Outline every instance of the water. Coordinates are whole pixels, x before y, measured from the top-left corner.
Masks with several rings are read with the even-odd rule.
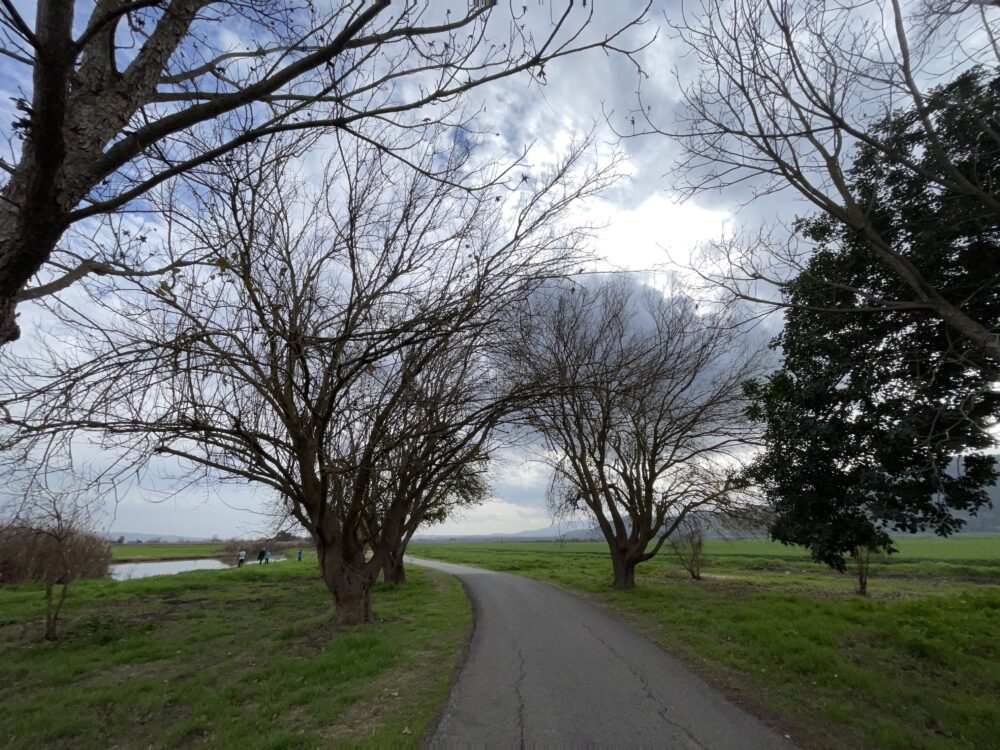
[[[195,570],[210,569],[221,569],[233,567],[232,565],[217,559],[189,559],[182,560],[112,564],[109,568],[109,576],[115,580],[123,580],[173,574]]]
[[[203,558],[194,559],[113,564],[109,566],[109,574],[111,578],[117,581],[163,575],[167,575],[196,570],[215,570],[235,567],[235,565],[218,559]],[[281,562],[286,558],[276,556],[271,558],[271,563]],[[244,565],[257,565],[256,560],[248,561]]]

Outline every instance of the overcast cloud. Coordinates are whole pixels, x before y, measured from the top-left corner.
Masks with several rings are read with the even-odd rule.
[[[682,203],[670,175],[678,147],[667,138],[658,136],[617,139],[614,131],[630,132],[630,112],[636,106],[637,70],[629,60],[595,53],[558,60],[545,70],[547,85],[539,88],[526,77],[508,79],[476,92],[486,128],[498,134],[496,148],[511,154],[532,144],[529,162],[548,162],[570,142],[595,128],[601,153],[609,155],[617,148],[625,153],[623,167],[629,178],[603,198],[579,209],[589,222],[605,227],[598,232],[593,252],[607,260],[601,266],[645,270],[688,263],[699,244],[741,225],[754,225],[761,220],[807,212],[808,208],[788,194],[740,207],[741,195],[705,195]],[[118,502],[111,527],[121,531],[208,536],[251,535],[264,529],[268,518],[262,514],[271,498],[250,488],[227,486],[216,489],[189,490],[160,503],[148,502],[149,493],[134,489]],[[493,498],[487,503],[424,533],[443,534],[512,532],[550,524],[545,502],[548,470],[519,452],[510,452],[494,467]],[[657,39],[636,58],[649,78],[642,81],[645,99],[653,104],[652,117],[669,123],[678,98],[674,67],[686,76],[688,63],[663,24],[664,17],[677,17],[679,2],[655,2],[646,25],[632,31],[623,45]],[[590,33],[599,34],[623,24],[646,4],[638,0],[593,0],[596,16]],[[22,95],[30,82],[14,76],[9,63],[0,59],[0,117],[5,131],[13,117],[11,98]],[[14,345],[21,354],[32,351],[31,325],[45,325],[44,312],[26,305],[21,311],[27,334]],[[546,24],[551,3],[524,0],[532,24]],[[466,0],[434,1],[432,11],[465,11]],[[508,23],[506,2],[500,2],[490,23],[499,27]],[[34,2],[21,0],[15,4],[31,16]]]

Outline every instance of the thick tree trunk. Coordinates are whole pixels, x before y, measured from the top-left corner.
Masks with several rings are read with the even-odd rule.
[[[17,295],[48,258],[65,229],[64,211],[76,201],[65,195],[65,173],[67,106],[74,61],[72,45],[73,2],[43,2],[37,5],[36,31],[37,41],[36,62],[33,74],[33,96],[20,160],[1,197],[3,209],[0,213],[0,345],[16,340],[20,336],[15,309]]]
[[[16,175],[6,187],[0,199],[0,345],[17,340],[21,334],[16,320],[17,296],[48,258],[65,229],[59,209],[48,196],[35,196],[35,201],[29,204],[29,199],[39,192],[31,182]],[[32,163],[33,153],[25,156],[22,162]]]
[[[371,593],[374,582],[374,578],[365,562],[363,553],[355,559],[347,559],[337,550],[317,544],[317,549],[322,576],[335,601],[336,611],[336,621],[338,625],[350,626],[374,622],[371,599]]]
[[[401,539],[387,552],[383,567],[383,579],[384,583],[403,584],[406,580],[404,561],[405,554],[409,543],[419,525],[419,518],[413,518],[404,528]]]
[[[383,580],[385,583],[398,584],[404,584],[406,579],[403,557],[403,551],[395,551],[387,555],[383,567]]]
[[[627,554],[617,550],[612,550],[613,580],[613,587],[620,590],[630,590],[635,588],[635,568],[637,564],[636,560]]]

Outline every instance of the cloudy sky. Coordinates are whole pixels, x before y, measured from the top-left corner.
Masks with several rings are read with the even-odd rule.
[[[544,88],[524,77],[502,81],[476,93],[486,127],[499,133],[504,146],[511,154],[532,143],[529,161],[544,162],[567,147],[571,140],[596,128],[598,149],[605,157],[617,148],[624,152],[623,170],[628,178],[606,196],[580,208],[582,218],[602,227],[592,248],[610,267],[649,270],[674,262],[684,264],[701,241],[719,236],[735,216],[722,195],[681,203],[669,176],[677,149],[666,137],[618,139],[613,131],[629,132],[628,114],[636,105],[635,93],[639,81],[634,63],[598,52],[558,60],[547,68]],[[223,537],[264,533],[271,522],[266,495],[244,485],[190,488],[172,495],[156,495],[147,487],[128,487],[109,510],[109,526],[118,531]],[[493,481],[494,495],[489,502],[426,532],[431,534],[504,533],[548,526],[552,522],[544,503],[548,471],[526,455],[511,452],[495,465]],[[656,105],[655,115],[667,119],[678,96],[672,70],[685,64],[664,26],[664,17],[678,12],[674,3],[656,2],[644,23],[621,41],[626,45],[650,44],[636,59],[648,76],[642,83],[646,97]],[[594,0],[595,17],[588,33],[596,36],[623,25],[641,11],[646,2]],[[5,124],[14,118],[10,102],[30,89],[30,81],[0,57],[0,94]],[[551,3],[526,0],[528,23],[540,29],[548,23]],[[491,33],[506,35],[510,10],[501,2],[490,21]],[[464,10],[465,0],[432,3],[433,13]],[[21,354],[32,349],[30,334],[15,345]],[[19,4],[26,16],[33,16],[34,3],[22,0]],[[37,310],[22,310],[22,320],[40,319]]]
[[[809,210],[789,194],[738,209],[745,195],[705,194],[682,202],[672,173],[678,152],[676,144],[664,136],[617,137],[615,131],[628,134],[639,81],[635,64],[625,58],[594,52],[561,59],[546,67],[546,86],[540,87],[526,77],[507,79],[477,91],[475,104],[483,108],[483,127],[498,133],[502,148],[512,154],[532,144],[529,161],[545,162],[563,150],[574,139],[596,128],[598,149],[603,158],[620,148],[627,179],[600,199],[579,208],[581,219],[603,226],[594,241],[594,252],[605,259],[603,266],[648,271],[687,264],[698,245],[739,227],[779,215],[786,217]],[[117,500],[109,526],[120,531],[224,537],[262,533],[268,527],[267,498],[244,485],[192,488],[168,497],[157,497],[147,490],[129,489]],[[521,453],[511,453],[495,465],[492,500],[425,533],[451,535],[513,532],[547,526],[551,523],[544,499],[548,474],[545,468]],[[679,18],[680,3],[659,0],[653,3],[645,24],[632,30],[621,45],[648,45],[635,59],[647,77],[642,77],[643,100],[652,106],[651,114],[658,122],[669,126],[679,95],[677,80],[692,75],[691,64],[664,21]],[[645,6],[645,0],[591,0],[596,17],[587,33],[598,36],[624,24]],[[14,117],[11,101],[30,89],[30,81],[0,57],[0,115],[5,129]],[[528,27],[544,29],[555,1],[524,0],[513,5],[526,8]],[[501,2],[490,19],[491,33],[505,36],[511,16],[507,3]],[[466,0],[433,0],[431,13],[464,12]],[[23,321],[40,321],[38,311],[23,305]],[[21,354],[32,351],[30,334],[15,345]],[[34,14],[34,1],[22,0],[16,4],[28,15]]]

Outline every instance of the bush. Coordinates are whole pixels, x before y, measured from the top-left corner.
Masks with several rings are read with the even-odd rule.
[[[74,530],[63,535],[55,535],[44,529],[16,527],[0,530],[0,586],[32,580],[52,585],[63,585],[79,579],[106,577],[111,560],[111,548],[107,541],[93,534]]]
[[[57,636],[57,622],[71,582],[83,578],[101,578],[107,575],[112,553],[110,545],[105,539],[65,524],[56,524],[51,527],[11,526],[0,530],[0,584],[11,584],[31,580],[44,583],[46,607],[44,635],[46,640],[55,640]],[[58,596],[53,595],[58,586]]]
[[[669,538],[669,544],[677,556],[679,561],[693,580],[701,580],[701,570],[703,559],[705,533],[709,527],[709,523],[707,519],[696,513],[690,513],[683,518]]]

